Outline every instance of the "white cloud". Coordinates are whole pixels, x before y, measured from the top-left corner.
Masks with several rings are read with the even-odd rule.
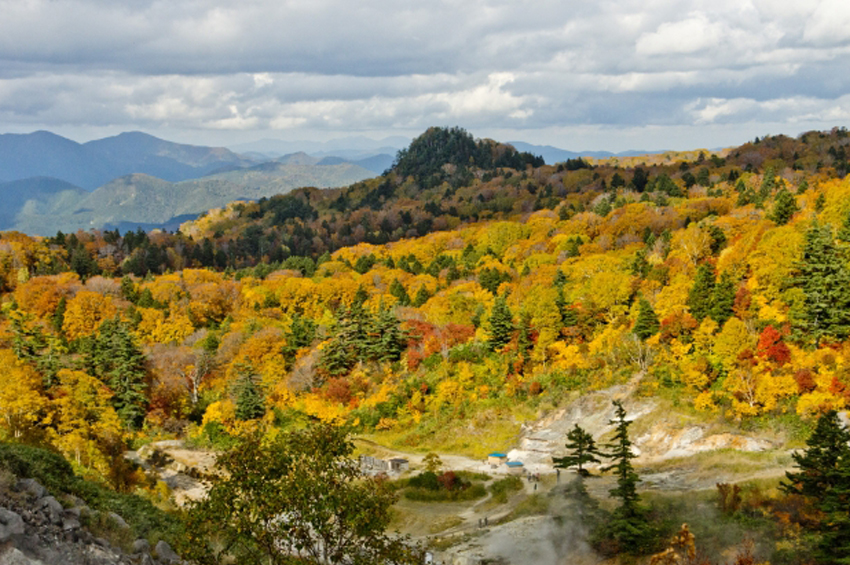
[[[42,127],[82,131],[142,129],[175,131],[300,132],[307,136],[323,132],[369,131],[413,133],[434,124],[456,124],[489,131],[517,131],[531,140],[537,132],[596,127],[595,133],[622,130],[656,132],[656,128],[701,128],[733,121],[795,124],[845,119],[850,78],[844,71],[850,64],[850,4],[845,0],[617,0],[576,4],[545,0],[533,3],[484,0],[421,3],[410,0],[287,0],[244,0],[238,4],[221,0],[0,0],[0,131]]]

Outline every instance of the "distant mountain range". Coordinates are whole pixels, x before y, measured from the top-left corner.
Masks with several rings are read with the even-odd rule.
[[[36,177],[50,177],[66,181],[87,190],[92,190],[118,177],[135,173],[147,174],[173,183],[207,175],[223,167],[242,167],[254,164],[252,160],[238,155],[227,149],[187,145],[170,142],[139,132],[130,132],[82,144],[46,131],[40,131],[29,134],[0,134],[0,181],[10,181]]]
[[[269,162],[242,169],[226,171],[200,178],[173,183],[145,174],[130,174],[113,180],[90,193],[56,179],[29,179],[0,185],[0,194],[17,194],[17,200],[6,200],[2,206],[0,229],[14,229],[32,234],[53,235],[58,229],[67,232],[82,229],[117,227],[124,230],[140,226],[146,229],[157,227],[173,228],[200,213],[235,200],[254,200],[288,192],[296,188],[305,186],[326,187],[346,186],[375,175],[370,171],[347,162],[328,165],[306,164],[293,157],[289,162]],[[27,196],[26,192],[33,186],[41,188],[34,196]],[[302,154],[309,160],[316,159]]]
[[[364,137],[347,137],[326,142],[288,141],[267,139],[228,148],[197,146],[171,142],[140,132],[128,132],[82,144],[44,130],[28,134],[1,134],[0,142],[0,230],[14,229],[32,234],[51,235],[58,231],[111,227],[125,229],[164,227],[173,229],[182,221],[210,209],[238,199],[259,199],[306,186],[324,188],[345,186],[381,174],[392,166],[398,150],[406,147],[411,140],[402,136],[374,140]],[[582,156],[609,157],[615,154],[607,152],[573,152],[553,147],[511,142],[519,150],[541,155],[550,164]],[[628,152],[617,155],[634,155],[642,152]]]
[[[602,159],[612,157],[626,157],[660,153],[664,153],[666,150],[652,151],[633,150],[616,153],[605,151],[584,151],[578,152],[570,151],[547,145],[535,145],[519,141],[506,142],[513,146],[519,151],[523,151],[542,156],[546,164],[553,164],[581,157],[589,157]]]
[[[227,149],[173,143],[139,132],[130,132],[81,144],[49,132],[40,131],[29,134],[0,134],[0,230],[14,229],[33,234],[52,235],[58,230],[71,231],[111,226],[126,229],[177,226],[174,218],[185,219],[237,199],[259,199],[306,186],[323,188],[344,186],[378,175],[391,166],[394,157],[388,154],[372,154],[352,162],[341,157],[310,156],[301,151],[276,158],[252,158]]]

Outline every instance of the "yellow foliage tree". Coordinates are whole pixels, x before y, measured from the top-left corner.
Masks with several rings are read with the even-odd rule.
[[[63,325],[64,331],[70,341],[91,335],[95,332],[102,322],[116,315],[117,310],[110,298],[99,293],[90,291],[79,291],[67,304]]]

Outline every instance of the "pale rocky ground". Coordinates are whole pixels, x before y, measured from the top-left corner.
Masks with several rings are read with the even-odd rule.
[[[524,428],[518,444],[508,451],[509,460],[523,461],[526,471],[542,476],[535,491],[533,482],[523,481],[523,491],[512,497],[508,504],[496,505],[487,498],[475,502],[430,504],[399,501],[399,512],[406,517],[397,527],[421,541],[432,541],[438,536],[445,549],[434,554],[437,562],[455,565],[473,565],[481,563],[537,563],[541,565],[567,563],[596,563],[596,557],[586,549],[579,535],[574,536],[547,516],[527,516],[504,523],[497,523],[511,513],[518,502],[532,494],[546,494],[557,485],[551,457],[563,455],[566,435],[577,423],[599,442],[609,439],[614,429],[609,422],[614,416],[613,400],[621,400],[632,422],[631,431],[644,490],[684,491],[714,489],[717,482],[733,482],[782,476],[791,465],[790,452],[784,445],[784,439],[764,432],[749,435],[678,413],[658,399],[636,397],[636,379],[631,383],[584,395]],[[178,504],[204,496],[204,486],[199,477],[214,465],[214,453],[188,449],[179,440],[154,443],[128,455],[150,469],[155,468],[171,489]],[[509,473],[504,465],[493,467],[485,461],[459,455],[440,454],[444,469],[484,472],[496,479]],[[424,455],[393,450],[367,440],[358,440],[358,445],[371,455],[382,458],[403,457],[409,460],[412,474],[421,469]],[[604,476],[587,481],[588,492],[598,499],[605,499],[614,479]],[[720,463],[706,473],[700,458],[722,449]],[[757,460],[747,459],[747,453],[762,453],[766,457]],[[575,474],[562,471],[561,482],[569,481]],[[489,523],[488,528],[480,528],[478,523],[486,517]],[[744,464],[734,467],[736,457],[744,458]]]

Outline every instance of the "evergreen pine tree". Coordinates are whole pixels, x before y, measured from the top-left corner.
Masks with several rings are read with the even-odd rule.
[[[815,202],[814,208],[816,213],[822,212],[825,207],[826,201],[825,195],[822,191],[818,196]]]
[[[698,267],[693,286],[689,292],[687,303],[691,313],[696,319],[702,321],[710,312],[712,304],[712,297],[715,285],[715,276],[714,271],[711,265],[703,263]]]
[[[406,306],[410,305],[410,298],[407,292],[402,284],[397,280],[399,279],[394,279],[390,286],[390,294],[398,299],[398,304],[402,306]]]
[[[580,245],[583,243],[580,237],[577,236],[569,240],[569,245],[566,251],[566,255],[568,258],[577,257],[580,255]]]
[[[376,317],[373,322],[370,334],[368,358],[381,362],[390,361],[398,361],[407,346],[407,334],[401,329],[399,321],[391,309],[385,307],[381,304]]]
[[[363,305],[367,301],[369,297],[367,292],[362,283],[358,288],[353,299],[353,306],[359,307]]]
[[[565,306],[562,311],[562,323],[563,327],[573,327],[579,325],[579,320],[578,315],[573,307],[569,306]]]
[[[724,272],[715,286],[712,294],[711,305],[709,315],[720,327],[732,316],[734,303],[737,290],[737,286],[728,272]]]
[[[645,278],[651,267],[646,257],[646,251],[641,248],[636,254],[630,265],[630,270],[633,275],[641,278]]]
[[[90,373],[102,380],[113,392],[112,402],[118,414],[130,430],[141,425],[147,409],[148,401],[146,396],[147,380],[145,367],[146,357],[139,347],[127,323],[115,318],[102,323],[96,335],[91,337],[84,347],[84,362]]]
[[[775,171],[773,167],[768,166],[765,171],[758,195],[760,201],[764,201],[769,197],[776,185],[775,178]]]
[[[135,304],[139,298],[139,293],[135,285],[132,280],[129,276],[124,276],[121,280],[120,292],[123,297],[130,302]]]
[[[850,432],[845,429],[834,410],[821,414],[814,431],[807,441],[805,451],[791,454],[799,471],[786,473],[787,483],[782,483],[781,488],[788,493],[806,496],[823,516],[816,526],[819,536],[816,551],[817,562],[829,564],[850,564],[850,505],[847,500],[850,495]]]
[[[503,294],[502,296],[497,297],[491,312],[491,316],[489,322],[489,336],[488,345],[491,350],[495,350],[504,346],[511,341],[515,328],[513,323],[512,314],[506,302],[506,298]]]
[[[836,235],[836,238],[841,241],[846,243],[850,243],[850,212],[848,212],[840,229]]]
[[[596,457],[601,455],[592,436],[582,428],[575,424],[574,428],[567,435],[567,442],[565,446],[569,453],[565,457],[553,458],[554,467],[566,469],[573,466],[577,466],[577,471],[580,476],[587,476],[589,473],[582,467],[588,463],[598,463],[601,461]]]
[[[738,179],[738,180],[735,186],[735,189],[739,194],[745,192],[747,187],[746,186],[743,180],[744,179]]]
[[[289,366],[295,359],[296,354],[300,349],[310,346],[315,338],[316,330],[316,324],[311,320],[302,316],[298,313],[294,313],[289,330],[285,335],[286,340],[286,344],[282,349],[283,356]]]
[[[567,277],[561,269],[559,268],[553,281],[553,285],[557,288],[563,289],[563,288],[568,281]]]
[[[850,334],[850,271],[843,253],[834,243],[830,226],[813,222],[812,226],[806,231],[803,258],[797,265],[798,273],[794,283],[804,291],[803,314],[794,321],[800,333],[813,339],[816,346],[824,336],[842,340]]]
[[[795,197],[786,189],[782,188],[777,194],[774,202],[774,206],[769,218],[778,225],[785,225],[798,210]]]
[[[418,308],[425,304],[429,300],[431,296],[430,294],[424,285],[419,287],[419,288],[415,297],[413,301],[413,305]]]
[[[530,361],[530,352],[533,345],[531,334],[533,330],[531,324],[531,319],[530,315],[523,313],[521,317],[517,344],[519,352],[520,352],[525,362]]]
[[[61,297],[53,314],[51,320],[51,324],[53,328],[56,333],[61,333],[64,322],[64,318],[66,310],[67,304],[65,296]]]
[[[265,403],[264,396],[256,381],[257,377],[250,368],[243,368],[242,373],[237,384],[236,404],[235,415],[237,419],[245,421],[262,417],[265,412]]]
[[[615,542],[618,552],[641,554],[650,549],[654,539],[654,531],[647,518],[645,509],[641,506],[637,488],[639,478],[631,462],[636,456],[632,450],[632,443],[628,434],[628,429],[631,422],[626,419],[626,412],[620,401],[614,401],[615,418],[608,423],[616,426],[615,435],[612,442],[605,446],[609,449],[608,456],[613,460],[612,464],[602,468],[603,473],[614,469],[617,479],[617,486],[609,491],[612,496],[620,501],[619,507],[615,509],[605,529],[608,538]]]
[[[632,331],[640,340],[645,340],[654,335],[659,331],[660,326],[659,321],[655,312],[651,305],[645,298],[641,298],[639,302],[639,311]]]

